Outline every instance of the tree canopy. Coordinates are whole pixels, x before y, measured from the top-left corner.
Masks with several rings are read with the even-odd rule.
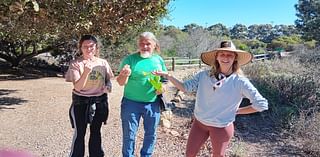
[[[170,0],[114,0],[110,1],[102,0],[98,1],[92,0],[67,0],[61,1],[43,0],[39,1],[33,0],[2,0],[0,3],[0,58],[7,60],[16,66],[23,60],[32,57],[41,53],[48,52],[66,43],[65,41],[77,38],[82,34],[92,33],[103,37],[111,42],[115,42],[120,37],[131,30],[136,29],[148,24],[157,22],[162,17],[166,15],[167,11],[166,7]]]
[[[300,30],[304,38],[309,40],[313,39],[317,41],[319,44],[320,40],[320,14],[320,1],[318,0],[299,0],[295,7],[297,11],[297,14],[296,14],[298,18],[295,22],[296,25],[298,30]]]

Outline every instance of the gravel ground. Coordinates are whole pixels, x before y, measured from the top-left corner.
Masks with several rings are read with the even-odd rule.
[[[68,112],[71,101],[71,96],[72,84],[65,82],[63,78],[55,77],[46,77],[48,78],[21,80],[6,80],[0,81],[0,149],[8,149],[25,150],[39,157],[66,157],[69,153],[73,134],[73,130],[69,122]],[[228,151],[229,156],[255,157],[256,156],[306,156],[297,153],[297,148],[290,145],[285,141],[280,138],[280,134],[272,131],[267,127],[255,130],[255,125],[260,123],[252,119],[243,117],[245,122],[236,124],[236,134],[233,143]],[[191,125],[192,110],[195,99],[191,96],[185,96],[181,103],[176,103],[176,107],[173,111],[173,123],[170,129],[159,127],[158,132],[157,144],[154,153],[155,157],[165,156],[170,157],[183,157],[184,155],[188,132]],[[109,96],[109,104],[110,112],[107,124],[103,126],[102,130],[103,140],[103,146],[105,151],[106,157],[121,157],[121,142],[122,138],[120,116],[120,100],[122,96],[123,87],[119,87],[115,80],[112,80],[114,86],[113,91]],[[137,138],[136,151],[138,154],[142,143],[143,135],[144,134],[141,126]],[[210,144],[207,142],[199,154],[202,157],[208,157],[211,150]],[[173,98],[174,90],[169,90],[168,97]],[[185,73],[181,74],[175,72],[174,75],[181,79]],[[88,151],[86,149],[86,157]]]
[[[9,149],[25,150],[37,156],[48,157],[64,157],[68,155],[70,149],[73,132],[69,122],[68,111],[71,101],[71,93],[72,87],[71,83],[65,82],[63,78],[54,78],[47,78],[24,80],[9,80],[0,82],[0,149]],[[123,88],[118,86],[114,79],[112,81],[114,86],[114,90],[109,96],[110,113],[107,125],[104,125],[102,129],[104,149],[107,157],[116,157],[121,156],[121,123],[119,118],[120,113],[119,109]],[[166,129],[159,126],[158,133],[158,138],[154,156],[164,156],[170,154],[170,156],[183,156],[187,134],[187,128],[179,132],[173,129],[185,124],[178,122],[179,115],[174,115],[177,126],[173,124],[172,129]],[[144,134],[141,126],[137,137],[136,152],[138,153],[142,143],[143,135]],[[184,119],[185,117],[180,117]]]

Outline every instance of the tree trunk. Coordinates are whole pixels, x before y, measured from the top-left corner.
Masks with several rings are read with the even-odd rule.
[[[40,50],[37,50],[35,49],[36,47],[34,42],[33,48],[35,48],[29,53],[30,52],[26,52],[28,48],[25,44],[19,43],[14,43],[6,42],[2,41],[0,47],[0,58],[4,59],[7,63],[9,63],[11,67],[18,67],[20,66],[22,61],[30,59],[40,54],[49,52],[53,50],[54,48],[65,44],[66,43],[60,43],[56,45],[48,46]],[[22,53],[19,53],[16,51],[18,47],[21,48]]]

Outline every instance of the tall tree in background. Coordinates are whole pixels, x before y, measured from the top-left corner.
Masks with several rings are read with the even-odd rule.
[[[236,24],[236,26],[235,24],[231,30],[230,29],[231,38],[236,39],[247,39],[248,37],[248,29],[245,25],[241,24]]]
[[[230,33],[227,27],[224,25],[220,23],[216,24],[215,24],[211,26],[210,26],[207,28],[208,30],[211,34],[211,35],[218,36],[229,36]]]
[[[297,11],[297,13],[296,15],[298,18],[295,22],[297,29],[301,31],[302,35],[305,39],[309,40],[313,39],[317,41],[319,45],[320,39],[320,1],[318,0],[299,0],[295,7]]]
[[[161,33],[158,38],[158,39],[161,44],[161,54],[168,57],[172,57],[177,56],[177,53],[178,47],[181,43],[181,41],[184,41],[188,36],[188,34],[173,26],[168,26],[163,28]]]
[[[115,42],[126,33],[144,26],[148,24],[156,22],[167,13],[166,7],[170,0],[143,0],[135,1],[127,0],[97,1],[93,0],[79,1],[67,0],[61,1],[43,0],[39,1],[35,0],[2,0],[0,3],[0,57],[8,62],[13,66],[18,66],[21,61],[31,58],[39,54],[49,52],[64,47],[70,39],[77,39],[81,34],[90,33],[101,36],[111,42]]]

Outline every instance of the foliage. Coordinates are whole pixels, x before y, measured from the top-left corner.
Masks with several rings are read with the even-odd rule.
[[[305,41],[304,44],[308,49],[315,49],[316,47],[316,41],[314,40],[310,40],[312,41]]]
[[[296,15],[298,18],[295,22],[297,28],[302,34],[305,39],[309,40],[313,39],[317,41],[318,42],[320,42],[320,35],[319,37],[320,32],[319,27],[320,29],[320,1],[318,0],[299,0],[298,2],[295,6],[297,13]]]
[[[259,25],[255,24],[256,25],[252,25],[248,27],[248,35],[249,39],[256,39],[266,43],[269,43],[273,37],[272,35],[277,33],[273,33],[273,28],[271,24],[263,24]]]
[[[154,88],[156,90],[160,92],[161,92],[162,88],[162,82],[160,81],[161,79],[161,77],[156,75],[154,75],[150,72],[143,72],[143,74],[146,78],[147,76],[147,78],[150,83]]]
[[[229,156],[232,157],[243,157],[248,156],[248,151],[247,153],[248,146],[240,137],[236,137],[231,139],[230,154]]]
[[[274,37],[285,36],[290,36],[295,34],[299,34],[298,30],[296,29],[295,25],[287,25],[279,24],[281,25],[276,25],[272,28],[274,29],[273,33]]]
[[[281,36],[272,40],[272,41],[268,46],[269,48],[274,49],[281,48],[287,51],[293,51],[294,45],[297,45],[303,43],[302,38],[301,40],[300,36],[296,35],[291,35],[293,36]]]
[[[195,23],[190,23],[192,24],[185,25],[183,29],[181,30],[184,32],[189,32],[195,29],[204,29],[202,26],[198,25]]]
[[[252,39],[254,40],[247,40],[246,43],[250,49],[251,49],[266,48],[267,44],[256,39]]]
[[[184,38],[184,40],[182,40],[177,48],[178,51],[177,54],[182,57],[187,57],[192,58],[199,57],[201,53],[211,49],[217,45],[219,44],[216,44],[222,40],[216,40],[220,38],[215,36],[210,36],[210,34],[207,30],[202,27],[198,27],[197,25],[192,25],[187,27],[183,30],[187,32],[187,38]]]
[[[188,34],[173,26],[167,26],[169,27],[164,27],[162,31],[161,30],[158,38],[161,44],[160,44],[162,51],[162,53],[164,56],[171,57],[177,56],[177,50],[180,43],[181,45],[181,41],[185,40],[187,38]]]
[[[248,66],[246,66],[244,70],[253,81],[255,85],[259,90],[267,99],[269,103],[269,110],[265,113],[269,118],[271,120],[287,131],[292,139],[301,147],[303,151],[311,156],[320,156],[320,141],[319,136],[320,116],[320,72],[318,65],[320,58],[319,53],[319,49],[309,50],[302,49],[294,52],[294,56],[286,59],[261,62],[257,62]]]
[[[241,40],[233,40],[234,45],[235,43],[236,48],[242,50],[246,51],[250,51],[250,50],[246,43]]]
[[[243,50],[249,51],[256,54],[266,53],[266,49],[272,50],[276,50],[279,46],[283,47],[277,43],[271,41],[278,38],[283,40],[279,37],[286,36],[290,37],[290,40],[294,40],[297,42],[287,42],[291,44],[285,44],[286,50],[293,50],[299,45],[306,43],[309,47],[313,48],[313,42],[306,42],[301,39],[294,25],[277,25],[273,26],[269,24],[251,25],[247,27],[241,24],[238,24],[228,29],[227,27],[220,23],[212,25],[207,28],[205,28],[194,23],[185,26],[181,30],[173,26],[169,26],[161,28],[162,29],[159,38],[158,38],[161,44],[161,48],[164,56],[168,56],[172,57],[176,56],[183,57],[198,57],[200,53],[205,51],[210,50],[217,46],[220,41],[226,39],[230,39],[234,41],[235,45],[239,48]]]
[[[15,2],[10,0],[1,3],[1,11],[3,16],[1,18],[1,31],[6,33],[8,39],[37,39],[41,36],[52,35],[56,35],[60,37],[65,36],[69,37],[73,35],[80,35],[84,33],[92,33],[106,36],[115,39],[126,30],[141,24],[141,22],[149,22],[166,12],[165,7],[169,1],[164,0],[160,1],[129,1],[125,0],[107,1],[81,1],[77,2],[73,1],[56,1],[44,0],[39,2],[35,1],[27,0],[23,2]]]
[[[257,62],[247,67],[246,67],[245,71],[248,75],[253,81],[261,93],[268,99],[269,103],[269,110],[270,118],[275,122],[291,128],[292,122],[293,124],[292,118],[297,117],[301,111],[308,112],[310,108],[320,108],[319,90],[320,86],[317,80],[320,78],[315,78],[312,74],[303,63],[299,63],[299,59],[295,59],[291,58],[293,59],[273,60],[274,61]]]
[[[236,39],[247,39],[248,35],[248,29],[245,25],[241,24],[237,24],[235,25],[234,25],[232,29],[230,31],[231,38]]]
[[[216,24],[213,25],[208,27],[208,30],[212,35],[217,36],[229,36],[230,32],[228,28],[222,24],[220,23]]]
[[[304,63],[302,64],[315,65],[319,64],[320,60],[320,47],[317,48],[312,50],[301,51],[300,50],[298,54],[297,54],[299,58],[299,62]]]
[[[303,112],[301,112],[299,117],[296,118],[292,129],[290,130],[293,132],[294,140],[298,141],[302,147],[305,152],[311,156],[319,156],[320,154],[320,131],[319,133],[320,127],[320,112],[314,112],[311,114],[307,114]]]
[[[262,54],[266,53],[265,47],[266,49],[267,44],[264,43],[255,39],[251,40],[240,40],[234,39],[233,42],[238,49],[250,52],[254,54]]]
[[[318,84],[320,84],[320,77],[319,79],[320,73],[319,67],[320,57],[320,47],[317,48],[312,50],[304,49],[297,51],[293,52],[298,56],[298,62],[299,62],[305,66],[309,69],[310,69],[309,75],[314,77],[314,80],[317,80]]]
[[[149,0],[130,1],[126,0],[102,1],[95,1],[91,0],[85,1],[58,1],[44,0],[40,1],[30,0],[21,1],[11,0],[0,1],[0,36],[1,42],[0,57],[17,66],[12,60],[19,62],[26,58],[30,58],[41,53],[49,52],[56,48],[63,47],[66,42],[73,39],[77,39],[82,34],[93,34],[101,36],[110,43],[115,43],[123,36],[132,30],[137,30],[148,24],[152,24],[156,22],[167,13],[166,6],[170,0],[161,0],[157,1]]]

